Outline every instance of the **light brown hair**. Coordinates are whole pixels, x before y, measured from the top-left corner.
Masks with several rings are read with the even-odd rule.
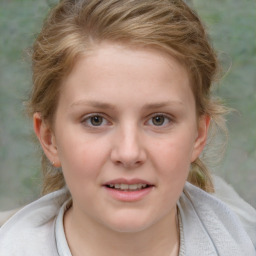
[[[213,98],[211,94],[211,88],[218,72],[218,62],[215,52],[211,46],[204,27],[196,13],[180,0],[62,0],[56,7],[52,9],[41,30],[34,44],[32,57],[33,69],[33,87],[31,96],[28,106],[28,110],[31,115],[39,111],[43,119],[51,124],[53,123],[55,111],[57,107],[59,94],[61,90],[61,82],[71,71],[77,58],[95,45],[103,41],[117,42],[125,44],[151,47],[162,51],[173,56],[185,66],[190,76],[192,89],[196,100],[197,117],[204,114],[211,116],[211,126],[225,128],[223,116],[226,112],[226,108],[221,105],[219,101]],[[188,181],[210,193],[214,190],[210,174],[202,160],[199,158],[192,163]],[[64,177],[60,169],[53,168],[43,153],[42,160],[44,178],[43,194],[59,189],[65,185]]]

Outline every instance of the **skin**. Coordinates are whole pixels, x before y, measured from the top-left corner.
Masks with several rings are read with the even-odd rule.
[[[203,116],[198,119],[196,112],[196,106],[187,71],[177,60],[156,50],[147,48],[133,48],[119,44],[101,43],[89,55],[81,57],[63,83],[52,130],[40,117],[40,113],[34,114],[34,128],[46,155],[57,166],[61,166],[73,200],[73,206],[65,213],[64,223],[65,231],[72,255],[151,255],[178,255],[178,244],[179,238],[176,217],[176,203],[183,190],[191,164],[201,153],[205,144],[209,125],[209,117]],[[117,178],[132,179],[142,179],[152,185],[148,194],[138,200],[126,202],[115,198],[108,192],[104,184]],[[94,120],[91,116],[98,116]]]

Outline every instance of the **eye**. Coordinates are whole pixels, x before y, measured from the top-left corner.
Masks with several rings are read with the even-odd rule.
[[[171,121],[171,118],[165,115],[161,114],[158,114],[150,118],[148,122],[146,122],[150,125],[157,126],[164,126],[168,125]]]
[[[108,121],[102,116],[98,114],[91,114],[93,115],[86,116],[82,121],[82,123],[89,127],[96,127],[103,126],[108,124]]]

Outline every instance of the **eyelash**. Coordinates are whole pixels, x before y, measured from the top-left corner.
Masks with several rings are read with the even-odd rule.
[[[91,119],[97,117],[102,119],[103,125],[109,124],[108,125],[111,123],[104,117],[105,116],[101,113],[93,113],[88,115],[87,115],[82,119],[82,123],[86,126],[92,128],[100,128],[102,125],[102,123],[98,124],[100,125],[93,125],[91,121],[93,120]]]
[[[81,123],[90,128],[100,128],[103,126],[112,124],[110,123],[103,113],[93,113],[88,115],[87,115],[82,119]],[[169,115],[162,113],[156,113],[152,115],[151,115],[149,119],[145,122],[146,125],[156,127],[164,127],[168,126],[169,123],[173,121],[173,117],[172,119]],[[161,124],[157,125],[153,123],[153,118],[158,118],[156,117],[164,118],[163,123],[164,124]],[[102,122],[98,125],[96,125],[92,124],[92,118],[96,118],[95,117],[101,118],[102,120]]]
[[[156,113],[152,115],[151,115],[149,119],[146,123],[146,124],[150,123],[152,124],[148,124],[153,126],[156,127],[164,127],[168,126],[169,123],[173,121],[173,117],[172,119],[169,115],[162,113]],[[155,118],[158,117],[164,118],[164,123],[159,125],[153,124],[153,118]]]

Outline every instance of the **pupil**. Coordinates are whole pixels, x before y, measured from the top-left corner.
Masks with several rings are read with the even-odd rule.
[[[101,125],[102,121],[102,117],[98,116],[93,116],[95,117],[91,117],[91,121],[92,125],[97,126]]]
[[[163,124],[164,122],[164,117],[162,116],[157,116],[153,118],[153,124],[158,126]]]

